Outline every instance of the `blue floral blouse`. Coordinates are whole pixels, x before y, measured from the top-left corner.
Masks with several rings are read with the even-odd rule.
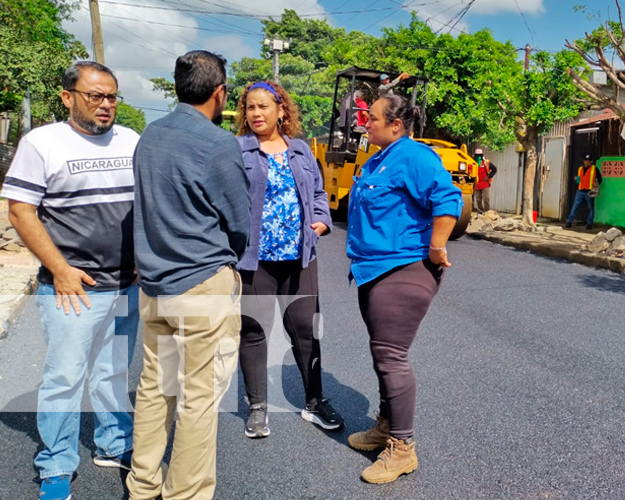
[[[260,230],[259,251],[259,261],[277,261],[296,260],[301,258],[302,242],[302,220],[300,199],[289,163],[287,149],[277,158],[268,154],[268,177]]]

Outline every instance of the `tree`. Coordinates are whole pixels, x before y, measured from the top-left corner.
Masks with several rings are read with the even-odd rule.
[[[523,222],[526,226],[533,227],[533,199],[537,157],[536,147],[539,136],[548,132],[556,122],[564,121],[577,115],[581,108],[580,93],[567,75],[567,68],[582,66],[583,62],[577,54],[564,50],[555,54],[544,52],[537,52],[532,57],[533,66],[529,70],[524,72],[514,69],[510,72],[491,74],[484,110],[500,123],[498,133],[504,141],[514,137],[523,147],[526,154],[526,163],[523,200]]]
[[[504,43],[494,40],[491,32],[485,29],[472,34],[462,34],[455,38],[448,34],[437,34],[414,13],[409,25],[385,29],[375,57],[378,61],[377,68],[396,72],[405,71],[428,79],[427,112],[429,117],[426,136],[463,141],[478,139],[497,149],[508,145],[513,138],[499,133],[499,125],[492,115],[482,108],[488,83],[497,74],[512,75],[521,71],[521,66],[516,54],[516,48],[509,42]]]
[[[579,67],[571,67],[567,70],[575,86],[584,94],[584,104],[591,109],[602,109],[609,108],[618,116],[621,122],[625,121],[625,106],[619,103],[620,92],[625,90],[625,74],[622,68],[625,63],[625,29],[621,7],[618,0],[615,0],[619,18],[618,22],[609,20],[589,34],[586,33],[585,38],[571,42],[566,41],[566,47],[578,54],[592,68],[603,70],[611,83],[612,93],[608,93],[593,85],[584,79]],[[620,59],[620,64],[616,64],[614,57]]]
[[[130,128],[140,134],[142,133],[146,126],[146,120],[144,111],[133,107],[125,102],[120,102],[117,107],[116,116],[116,123],[123,126]]]
[[[304,131],[307,137],[327,132],[327,126],[330,120],[336,70],[346,68],[345,59],[339,50],[351,55],[351,60],[356,60],[354,53],[356,48],[364,55],[366,45],[372,43],[377,38],[357,32],[346,33],[343,28],[334,28],[325,21],[309,20],[301,19],[294,10],[286,9],[279,20],[270,19],[263,22],[264,35],[269,38],[278,37],[284,39],[292,39],[291,48],[280,56],[280,83],[291,95],[300,107]],[[236,104],[245,86],[249,83],[261,80],[269,80],[273,78],[272,61],[265,56],[266,46],[260,45],[260,58],[244,58],[231,64],[229,81],[235,88],[229,93],[227,109],[232,110],[236,109]],[[165,78],[153,78],[154,90],[164,92],[166,98],[175,97],[173,82]]]
[[[3,0],[0,15],[0,38],[2,45],[0,52],[0,112],[16,113],[29,87],[32,95],[31,111],[34,121],[45,122],[66,117],[67,113],[59,98],[59,93],[63,72],[77,58],[83,58],[88,55],[83,46],[61,27],[63,20],[68,19],[73,5],[62,0],[55,1],[41,0]]]
[[[329,97],[323,97],[307,95],[299,96],[294,95],[294,101],[299,106],[301,113],[302,127],[306,132],[306,136],[309,138],[325,134],[329,132],[329,117],[331,116],[333,99]]]
[[[345,30],[341,28],[335,28],[329,25],[326,20],[305,20],[299,17],[295,10],[285,9],[279,21],[271,19],[262,21],[264,35],[268,38],[277,37],[286,40],[291,39],[289,52],[294,56],[299,57],[313,64],[324,62],[322,54],[327,46],[333,44],[335,40],[345,34]],[[261,46],[261,54],[265,51],[267,47]]]

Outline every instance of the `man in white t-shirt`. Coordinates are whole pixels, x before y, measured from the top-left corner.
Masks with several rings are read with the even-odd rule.
[[[71,114],[69,122],[51,124],[34,129],[21,140],[15,157],[5,179],[1,195],[9,200],[11,222],[26,245],[41,261],[37,301],[48,351],[38,399],[38,429],[45,448],[34,458],[41,475],[41,499],[50,500],[70,499],[70,482],[79,464],[78,450],[81,404],[87,372],[91,403],[96,415],[94,439],[96,445],[95,464],[104,467],[129,468],[132,445],[132,420],[127,410],[127,369],[134,349],[138,320],[138,292],[135,282],[132,234],[133,225],[132,214],[134,195],[133,154],[139,137],[134,131],[114,124],[119,97],[117,80],[109,68],[93,62],[80,61],[67,70],[63,78],[62,101]]]

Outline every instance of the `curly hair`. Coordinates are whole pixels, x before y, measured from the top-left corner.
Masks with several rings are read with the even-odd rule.
[[[280,98],[281,102],[279,105],[285,113],[280,128],[281,133],[291,138],[301,135],[302,130],[299,109],[293,100],[283,87],[270,79],[264,82],[272,87],[276,92]],[[235,121],[238,130],[237,135],[241,136],[252,132],[247,122],[246,113],[247,96],[250,88],[256,82],[252,82],[246,86],[237,104],[237,115]],[[275,102],[275,96],[272,97]]]

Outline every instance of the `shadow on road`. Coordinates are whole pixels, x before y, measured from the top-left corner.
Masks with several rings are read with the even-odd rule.
[[[580,275],[576,277],[580,284],[587,287],[596,289],[598,290],[621,294],[625,295],[625,276],[615,275],[616,276],[600,275]]]
[[[34,465],[34,460],[36,456],[44,447],[37,428],[37,411],[38,390],[18,396],[6,404],[0,411],[0,424],[1,424],[22,434],[34,444],[36,448],[32,456],[31,465],[34,473],[33,482],[39,483],[39,472]],[[94,434],[95,416],[93,412],[84,410],[85,405],[89,405],[88,400],[84,398],[80,424],[80,443],[94,455],[96,450],[93,438]],[[127,471],[120,469],[119,474],[124,490]],[[128,395],[134,404],[135,398],[134,391]],[[30,447],[29,443],[24,443],[24,447]]]
[[[330,400],[332,405],[343,417],[347,423],[358,422],[365,429],[373,425],[374,421],[366,416],[369,410],[370,403],[365,396],[353,388],[343,384],[330,373],[323,370],[322,377],[324,397]],[[295,364],[285,364],[281,366],[269,367],[267,377],[268,393],[272,394],[277,389],[271,385],[281,381],[281,390],[287,403],[293,407],[295,415],[299,418],[299,412],[305,404],[305,395],[301,376],[299,370]],[[238,384],[238,411],[234,414],[245,422],[248,414],[248,406],[245,400],[245,389],[242,376],[239,371]],[[321,429],[327,436],[348,447],[346,428],[335,431],[326,431]],[[268,404],[272,404],[271,399]]]

